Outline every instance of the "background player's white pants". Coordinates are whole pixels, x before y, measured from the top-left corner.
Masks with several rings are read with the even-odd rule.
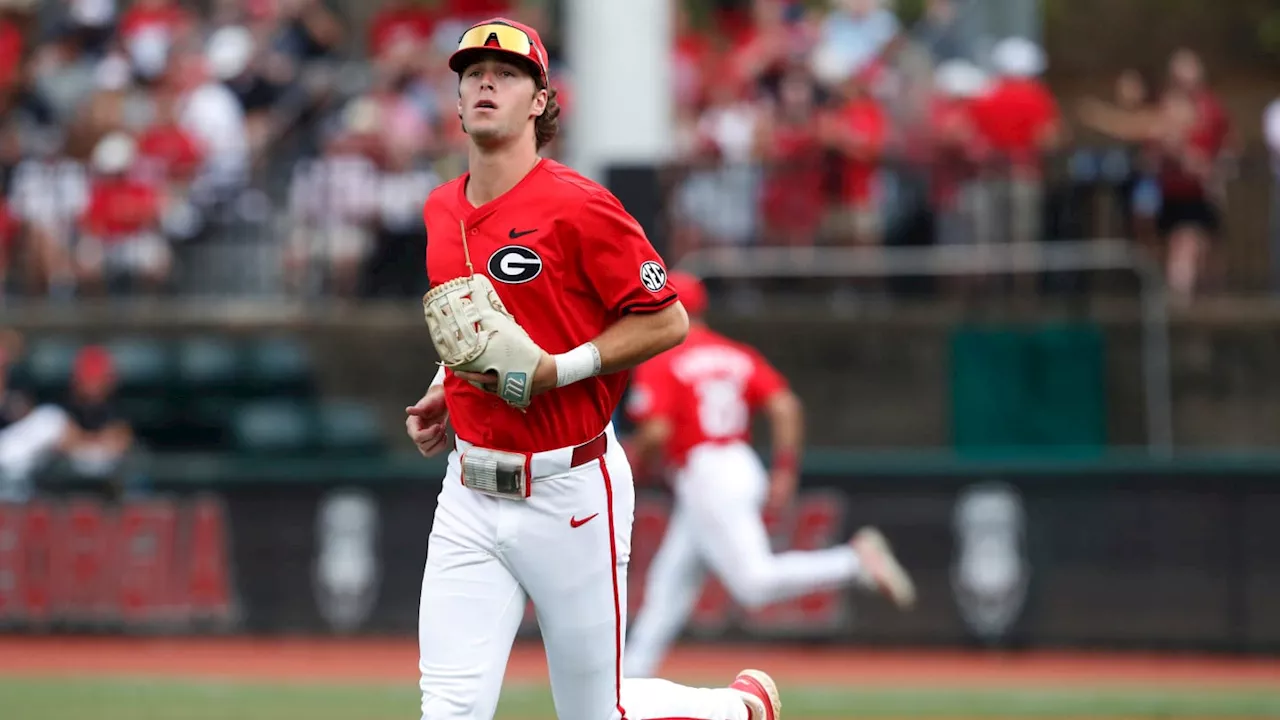
[[[554,474],[536,479],[527,500],[498,499],[469,490],[460,484],[459,450],[451,453],[431,532],[422,588],[419,625],[422,714],[423,720],[492,719],[511,647],[524,613],[527,597],[533,600],[546,651],[557,717],[563,720],[686,718],[697,720],[747,720],[746,707],[732,690],[690,688],[659,680],[622,681],[621,666],[626,613],[626,578],[635,498],[629,464],[610,427],[607,456],[570,469],[563,450],[559,459],[536,456],[531,466],[536,477],[541,468]]]
[[[0,500],[14,502],[25,501],[31,493],[31,475],[59,446],[67,429],[69,418],[65,411],[54,405],[42,405],[35,408],[23,418],[0,431]]]
[[[628,676],[645,677],[655,673],[661,660],[686,623],[702,591],[706,570],[711,569],[740,606],[752,609],[815,592],[849,585],[861,577],[861,563],[851,546],[843,545],[823,550],[774,553],[763,521],[763,507],[767,498],[768,480],[766,471],[755,452],[745,443],[699,446],[690,453],[687,463],[673,478],[675,503],[663,542],[655,556],[646,580],[645,600],[628,635],[625,671]]]

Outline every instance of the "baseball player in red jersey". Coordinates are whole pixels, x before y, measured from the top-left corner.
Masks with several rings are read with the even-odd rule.
[[[671,467],[675,504],[666,535],[647,576],[645,600],[628,637],[624,668],[627,676],[651,676],[686,622],[700,594],[706,569],[714,573],[741,607],[752,609],[823,590],[859,584],[882,592],[901,608],[912,606],[915,594],[912,582],[877,529],[864,527],[848,544],[818,551],[773,553],[761,513],[766,503],[778,507],[789,502],[796,488],[803,429],[801,405],[783,377],[755,350],[711,331],[700,319],[706,303],[706,291],[696,277],[674,271],[667,279],[688,311],[692,324],[686,341],[638,367],[626,410],[638,426],[629,450],[637,464],[648,465],[662,458]],[[765,411],[772,425],[773,468],[768,473],[749,443],[751,415]]]
[[[455,435],[430,534],[420,602],[420,681],[423,720],[492,718],[511,646],[531,598],[546,649],[556,714],[563,720],[686,718],[706,720],[778,720],[778,691],[766,673],[747,669],[725,688],[689,688],[659,679],[622,680],[627,580],[634,498],[630,464],[609,423],[627,384],[629,369],[684,340],[688,318],[667,280],[667,270],[638,225],[610,192],[537,151],[556,134],[557,104],[547,81],[546,51],[533,28],[496,18],[466,30],[448,64],[459,74],[459,114],[469,139],[469,172],[431,192],[423,210],[428,238],[426,264],[432,288],[423,299],[424,316],[443,366],[423,398],[407,410],[407,431],[424,456],[446,451],[446,424]]]

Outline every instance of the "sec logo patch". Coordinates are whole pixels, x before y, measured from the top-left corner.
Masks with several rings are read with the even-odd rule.
[[[509,284],[518,284],[531,281],[538,276],[543,268],[543,264],[539,255],[531,249],[523,246],[511,245],[499,249],[490,258],[487,265],[488,272],[493,279]]]
[[[667,272],[660,264],[654,261],[646,261],[640,267],[640,276],[643,286],[651,292],[657,292],[667,285]]]

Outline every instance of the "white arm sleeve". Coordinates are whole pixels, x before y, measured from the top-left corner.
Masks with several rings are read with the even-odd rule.
[[[435,387],[443,384],[445,380],[445,368],[442,366],[440,366],[436,375],[431,384],[431,387]]]

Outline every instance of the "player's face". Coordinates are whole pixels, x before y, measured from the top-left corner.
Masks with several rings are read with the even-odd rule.
[[[532,136],[532,126],[535,118],[544,112],[547,100],[547,90],[538,89],[532,75],[518,63],[507,61],[498,57],[486,57],[465,68],[460,79],[458,111],[463,123],[464,130],[476,144],[483,147],[499,145],[524,135]]]

